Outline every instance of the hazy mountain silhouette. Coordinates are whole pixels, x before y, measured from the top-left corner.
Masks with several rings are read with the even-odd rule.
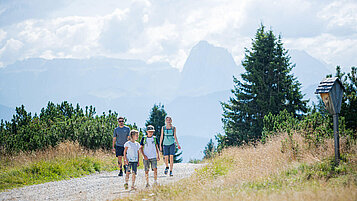
[[[126,117],[131,124],[135,122],[142,127],[147,119],[152,108],[155,103],[163,103],[169,115],[173,117],[173,123],[177,126],[178,136],[184,136],[182,147],[192,147],[185,149],[184,156],[192,156],[197,153],[202,153],[201,148],[207,144],[209,138],[222,131],[221,117],[222,113],[220,101],[227,101],[232,95],[230,91],[233,87],[233,75],[239,78],[244,71],[241,65],[236,65],[231,54],[224,48],[214,46],[205,41],[201,41],[193,47],[181,73],[167,63],[156,63],[148,64],[143,61],[106,58],[101,57],[86,59],[56,59],[50,60],[33,58],[20,61],[0,69],[0,118],[10,120],[16,106],[25,105],[26,109],[33,114],[46,106],[48,101],[59,103],[66,100],[74,104],[79,103],[83,107],[87,105],[95,105],[98,115],[111,109]],[[293,50],[290,53],[292,63],[296,63],[293,73],[303,85],[302,90],[307,94],[306,98],[314,98],[313,90],[324,76],[330,73],[325,64],[313,58],[305,52]],[[194,136],[196,140],[190,141],[190,136]],[[197,150],[192,149],[193,142]],[[190,158],[184,158],[185,162]]]
[[[233,59],[232,55],[225,49],[220,47],[216,47],[210,44],[206,41],[201,41],[193,47],[184,65],[182,73],[182,78],[180,83],[179,92],[180,95],[193,96],[198,96],[218,91],[226,90],[231,88],[233,84],[233,75],[237,75],[242,72],[242,68],[237,66]]]

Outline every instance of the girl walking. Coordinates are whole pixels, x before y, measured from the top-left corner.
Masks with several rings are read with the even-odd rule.
[[[126,190],[128,187],[129,176],[132,172],[132,184],[131,189],[134,190],[136,189],[135,185],[135,181],[137,172],[137,168],[140,164],[139,163],[139,153],[140,145],[137,141],[139,132],[136,130],[131,130],[130,133],[130,140],[125,143],[124,146],[124,161],[126,166],[126,173],[125,182],[124,186]]]
[[[166,125],[162,127],[161,131],[160,144],[160,151],[163,151],[166,167],[164,173],[165,174],[167,175],[169,168],[168,161],[170,156],[170,176],[173,176],[173,172],[172,174],[173,168],[175,149],[177,144],[178,149],[182,149],[181,148],[178,142],[176,134],[176,129],[177,128],[172,125],[172,118],[168,116],[165,119],[165,123]],[[176,141],[176,145],[175,144]]]

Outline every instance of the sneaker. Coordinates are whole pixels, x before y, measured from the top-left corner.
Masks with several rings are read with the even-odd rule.
[[[173,174],[171,170],[170,172],[170,176],[173,176]]]
[[[137,189],[134,185],[133,187],[132,185],[131,190],[136,190]]]
[[[146,186],[146,188],[150,187],[149,183],[147,183]]]
[[[169,168],[167,166],[165,170],[164,169],[164,174],[167,175]]]
[[[121,169],[118,175],[119,176],[123,176],[123,171]]]
[[[125,190],[129,189],[128,188],[128,183],[125,183],[124,186]]]

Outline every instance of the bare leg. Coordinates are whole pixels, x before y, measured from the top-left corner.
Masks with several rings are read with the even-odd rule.
[[[122,169],[122,156],[118,156],[118,166],[121,171]]]
[[[125,183],[128,183],[129,179],[130,172],[127,172],[126,175],[125,179]]]
[[[149,184],[149,171],[145,171],[145,173],[146,183]]]
[[[133,171],[132,178],[132,189],[134,187],[136,178],[136,175]]]
[[[157,168],[155,168],[154,171],[154,179],[156,183],[157,181]]]
[[[173,155],[170,155],[170,171],[174,170],[173,169],[174,157]],[[167,167],[167,166],[166,165],[166,167]]]
[[[166,167],[170,166],[168,164],[168,156],[164,156]]]

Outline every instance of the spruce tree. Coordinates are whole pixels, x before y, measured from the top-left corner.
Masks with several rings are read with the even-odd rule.
[[[276,114],[285,109],[289,112],[297,116],[307,111],[306,103],[300,90],[300,84],[297,80],[291,73],[292,68],[296,65],[291,64],[288,51],[284,49],[281,37],[276,38],[272,30],[266,31],[262,24],[258,29],[252,44],[251,50],[245,48],[245,57],[241,64],[247,71],[241,75],[242,81],[233,76],[233,79],[235,84],[232,90],[233,95],[228,102],[222,102],[223,116],[222,121],[224,125],[225,135],[218,138],[220,144],[229,145],[241,145],[245,143],[258,141],[261,137],[264,116],[270,113]]]
[[[204,150],[204,159],[208,159],[212,157],[214,155],[215,151],[215,147],[212,139],[210,139],[210,140],[206,146]]]
[[[160,141],[161,129],[165,124],[165,118],[167,114],[165,110],[164,109],[164,105],[158,104],[159,105],[155,104],[154,105],[150,113],[149,119],[146,121],[145,126],[151,125],[154,126],[155,130],[154,134]]]

